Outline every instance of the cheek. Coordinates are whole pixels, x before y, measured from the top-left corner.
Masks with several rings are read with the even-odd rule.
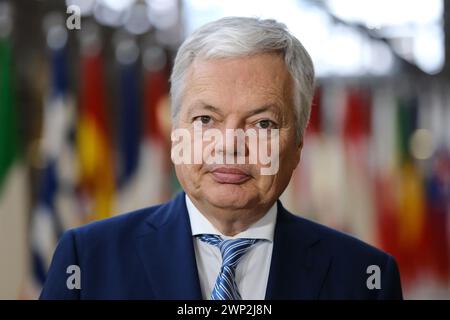
[[[282,160],[280,156],[280,167],[277,173],[273,175],[259,175],[255,182],[259,193],[265,198],[270,198],[275,195],[279,195],[285,189],[289,182],[291,177],[292,172],[290,164],[286,163],[287,162]]]
[[[176,174],[179,180],[184,184],[191,184],[195,185],[198,184],[201,174],[201,166],[199,165],[191,165],[181,164],[175,166]]]
[[[266,193],[272,188],[275,186],[277,179],[277,175],[260,175],[257,180],[258,188],[262,193]]]
[[[259,177],[261,189],[268,190],[272,190],[276,191],[281,188],[285,188],[289,182],[293,171],[296,167],[298,162],[298,157],[297,146],[295,146],[295,142],[292,140],[290,136],[280,136],[279,142],[278,157],[278,169],[274,175],[261,176]]]

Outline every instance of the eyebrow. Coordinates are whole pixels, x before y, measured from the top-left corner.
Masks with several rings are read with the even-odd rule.
[[[188,114],[188,117],[191,117],[194,111],[199,109],[202,110],[207,110],[218,114],[222,116],[225,114],[218,108],[206,103],[202,101],[197,101],[189,107],[187,114]],[[273,112],[276,116],[280,114],[280,109],[277,105],[273,103],[269,103],[262,106],[256,109],[248,111],[245,117],[248,117],[263,113],[267,111]]]
[[[280,113],[280,108],[278,108],[276,104],[270,103],[265,105],[264,105],[256,109],[252,110],[247,113],[247,116],[251,116],[266,112],[267,111],[273,112],[276,116],[277,115]]]
[[[204,101],[198,101],[189,107],[187,114],[188,114],[188,117],[191,117],[194,111],[194,110],[198,110],[198,109],[211,111],[223,116],[223,112],[218,108],[203,102]]]

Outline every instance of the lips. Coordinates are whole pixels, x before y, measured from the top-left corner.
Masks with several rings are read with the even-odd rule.
[[[240,184],[250,179],[252,177],[251,176],[241,169],[236,167],[219,167],[212,170],[211,171],[212,176],[215,181],[219,183],[228,184]]]

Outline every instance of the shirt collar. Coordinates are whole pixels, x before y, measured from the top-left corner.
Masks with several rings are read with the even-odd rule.
[[[273,242],[274,236],[275,225],[277,214],[277,203],[275,202],[274,204],[264,216],[254,223],[246,230],[232,237],[226,236],[216,229],[209,221],[195,206],[186,193],[185,199],[190,221],[192,233],[193,237],[200,234],[213,234],[218,235],[225,239],[245,238],[252,239],[264,239]]]

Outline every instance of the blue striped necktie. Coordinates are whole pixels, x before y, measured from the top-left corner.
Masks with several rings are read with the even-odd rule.
[[[217,246],[220,250],[222,257],[222,265],[211,295],[211,300],[240,300],[242,299],[235,280],[235,273],[237,264],[249,249],[259,240],[257,239],[237,239],[223,240],[219,235],[205,234],[197,236],[200,240],[211,245]]]

